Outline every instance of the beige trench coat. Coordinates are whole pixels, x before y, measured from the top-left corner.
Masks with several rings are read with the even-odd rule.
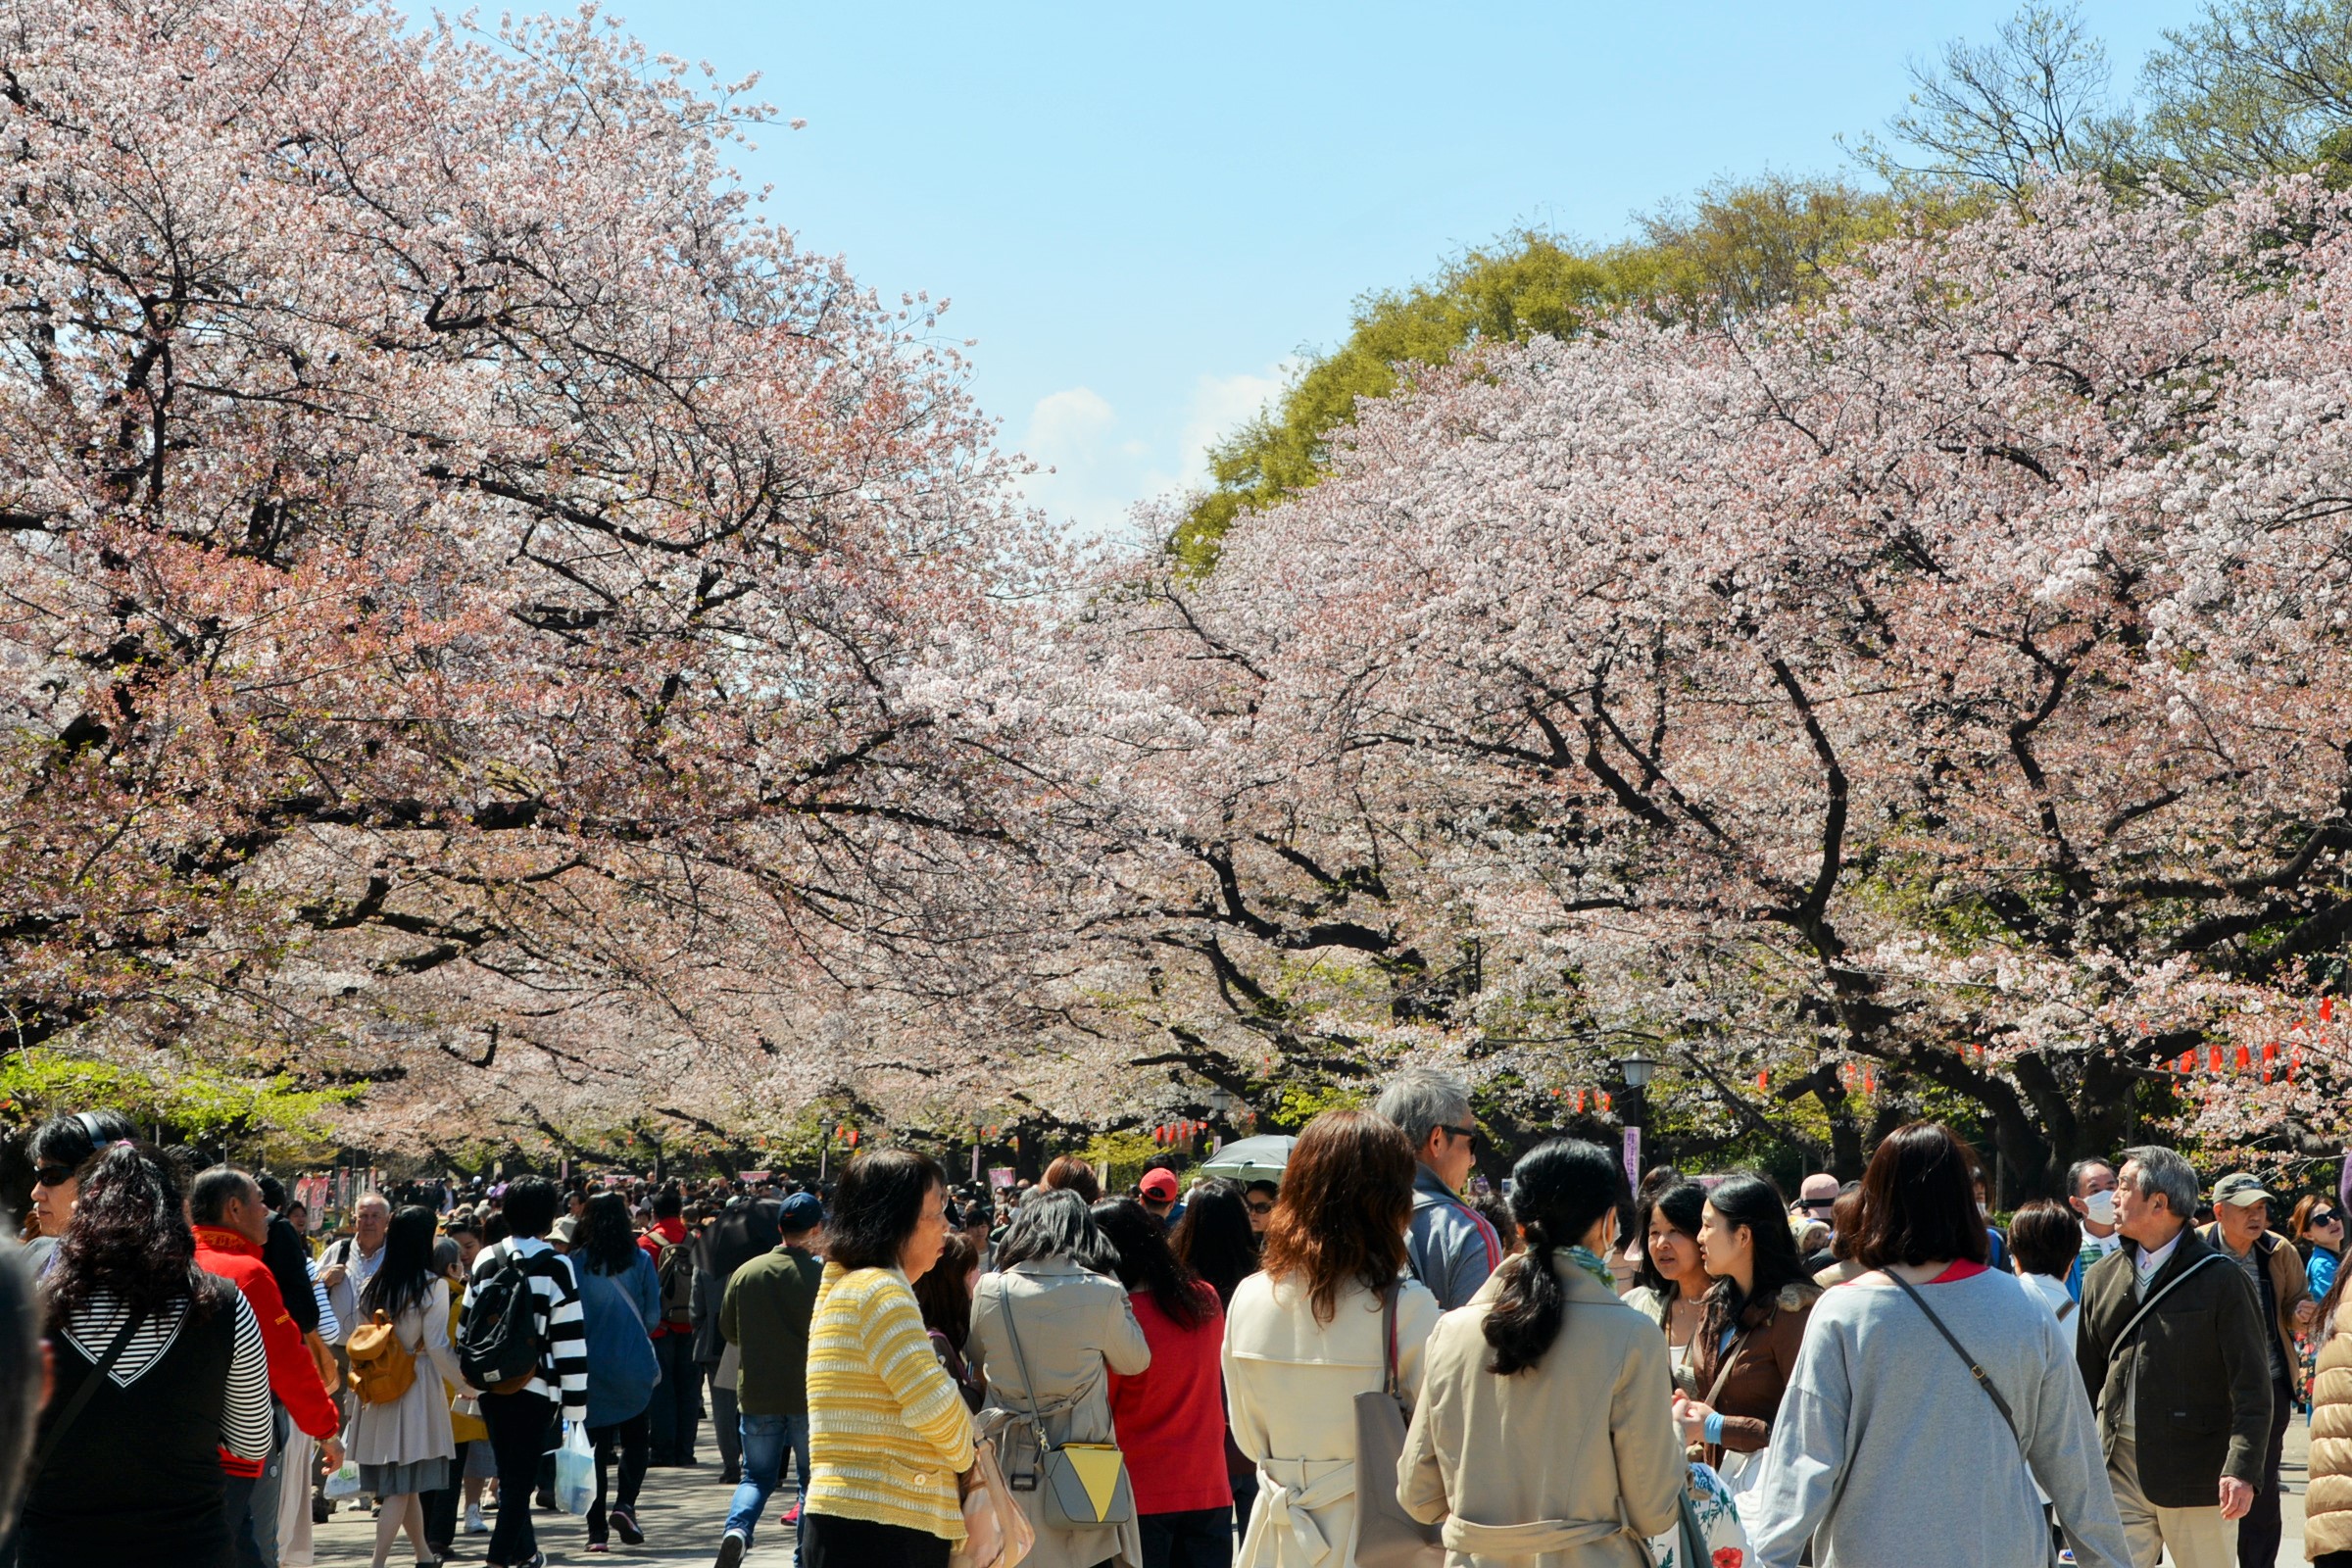
[[[1105,1370],[1131,1377],[1148,1369],[1152,1355],[1122,1285],[1064,1258],[1025,1262],[979,1280],[965,1353],[969,1366],[984,1373],[988,1390],[982,1424],[995,1432],[1004,1419],[989,1412],[1026,1413],[1034,1403],[1052,1443],[1115,1443]],[[1049,1529],[1032,1510],[1038,1543],[1024,1561],[1026,1568],[1090,1568],[1114,1559],[1132,1566],[1143,1562],[1138,1525],[1076,1530]],[[1033,1448],[1023,1442],[1000,1454],[1006,1471],[1033,1469]],[[1151,1463],[1152,1454],[1128,1454],[1129,1468]],[[1024,1363],[1035,1387],[1021,1375]],[[1018,1330],[1018,1355],[1011,1336]],[[1034,1494],[1015,1494],[1026,1503]]]
[[[1223,1361],[1233,1438],[1243,1452],[1258,1466],[1261,1484],[1236,1568],[1353,1568],[1355,1540],[1355,1395],[1379,1390],[1386,1380],[1380,1297],[1353,1285],[1341,1293],[1330,1324],[1316,1322],[1303,1291],[1260,1273],[1244,1280],[1227,1310]],[[1441,1313],[1436,1298],[1423,1284],[1406,1280],[1399,1295],[1397,1320],[1398,1384],[1409,1401],[1420,1386],[1423,1348]]]
[[[1688,1468],[1671,1414],[1672,1386],[1667,1346],[1655,1323],[1619,1301],[1608,1289],[1562,1256],[1553,1262],[1568,1298],[1559,1335],[1540,1364],[1505,1379],[1487,1370],[1493,1356],[1482,1324],[1504,1280],[1499,1271],[1461,1308],[1444,1315],[1426,1352],[1423,1384],[1399,1468],[1398,1499],[1418,1520],[1443,1523],[1449,1568],[1637,1568],[1648,1560],[1640,1540],[1673,1529]]]

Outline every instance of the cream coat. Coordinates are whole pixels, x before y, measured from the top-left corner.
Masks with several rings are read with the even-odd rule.
[[[1637,1568],[1648,1560],[1640,1540],[1673,1529],[1688,1469],[1673,1420],[1668,1348],[1654,1322],[1619,1301],[1607,1288],[1560,1255],[1553,1264],[1568,1298],[1559,1337],[1540,1364],[1505,1379],[1487,1370],[1493,1356],[1482,1326],[1509,1269],[1490,1280],[1464,1307],[1444,1315],[1427,1350],[1422,1388],[1399,1468],[1398,1500],[1425,1524],[1443,1521],[1449,1568]]]
[[[448,1282],[435,1279],[424,1301],[402,1312],[394,1321],[396,1335],[416,1359],[416,1378],[400,1399],[389,1404],[358,1403],[347,1444],[350,1458],[358,1463],[404,1464],[456,1456],[449,1391],[466,1387],[448,1332],[451,1318]]]
[[[1303,1291],[1260,1273],[1243,1281],[1227,1310],[1223,1361],[1233,1437],[1241,1451],[1256,1464],[1262,1481],[1236,1568],[1354,1568],[1354,1396],[1382,1389],[1386,1379],[1380,1298],[1356,1285],[1341,1292],[1331,1323],[1316,1322]],[[1398,1385],[1410,1402],[1421,1384],[1423,1348],[1441,1315],[1436,1298],[1419,1282],[1406,1280],[1399,1295],[1397,1317]]]
[[[2314,1558],[2328,1552],[2352,1551],[2352,1313],[2338,1308],[2318,1355],[2310,1423],[2309,1482],[2304,1537],[2306,1556]]]

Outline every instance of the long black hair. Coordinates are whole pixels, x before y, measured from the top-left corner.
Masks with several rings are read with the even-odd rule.
[[[163,1152],[145,1142],[117,1141],[83,1163],[77,1172],[78,1190],[73,1213],[42,1282],[52,1326],[62,1325],[72,1311],[102,1294],[121,1301],[135,1315],[154,1317],[186,1300],[192,1315],[209,1311],[218,1298],[208,1284],[210,1277],[195,1265],[193,1232],[186,1218],[177,1172]]]
[[[1166,1316],[1186,1331],[1199,1329],[1217,1315],[1199,1278],[1171,1251],[1160,1223],[1130,1197],[1098,1202],[1091,1212],[1097,1227],[1116,1252],[1115,1275],[1131,1294],[1145,1293]]]
[[[1554,1267],[1554,1252],[1578,1245],[1596,1222],[1619,1207],[1622,1178],[1613,1155],[1595,1144],[1573,1139],[1552,1139],[1521,1157],[1512,1171],[1511,1208],[1524,1236],[1527,1251],[1503,1264],[1504,1284],[1484,1320],[1483,1333],[1495,1354],[1489,1370],[1505,1377],[1538,1365],[1555,1342],[1564,1320],[1565,1293]]]
[[[603,1276],[619,1276],[632,1270],[638,1257],[646,1255],[638,1245],[626,1200],[616,1193],[601,1192],[587,1199],[581,1229],[574,1239],[574,1252],[582,1257],[590,1269]]]
[[[1751,1305],[1773,1302],[1785,1286],[1811,1283],[1788,1224],[1787,1205],[1778,1188],[1768,1178],[1739,1173],[1724,1179],[1706,1194],[1706,1200],[1729,1226],[1749,1228],[1753,1241],[1751,1289],[1743,1296],[1730,1275],[1719,1276],[1710,1290],[1701,1331],[1706,1344],[1720,1338],[1726,1329],[1748,1320]]]
[[[412,1203],[396,1210],[390,1221],[380,1261],[361,1294],[358,1305],[363,1315],[381,1311],[394,1320],[400,1313],[427,1299],[434,1282],[444,1277],[433,1269],[434,1211]]]
[[[1258,1245],[1242,1189],[1230,1181],[1211,1178],[1196,1186],[1170,1241],[1176,1255],[1215,1292],[1221,1304],[1228,1306],[1241,1282],[1258,1269]]]

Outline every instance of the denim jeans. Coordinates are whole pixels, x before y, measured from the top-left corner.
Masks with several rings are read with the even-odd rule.
[[[798,1465],[799,1487],[805,1495],[809,1476],[809,1418],[806,1415],[740,1415],[743,1479],[735,1491],[724,1530],[741,1533],[749,1544],[762,1512],[780,1484],[784,1459],[788,1446]],[[804,1506],[796,1533],[796,1544],[805,1538],[808,1514]]]

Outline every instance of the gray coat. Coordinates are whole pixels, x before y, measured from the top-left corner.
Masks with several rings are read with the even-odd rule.
[[[988,1380],[983,1428],[992,1431],[1036,1406],[1052,1442],[1116,1442],[1108,1399],[1107,1371],[1130,1377],[1148,1369],[1152,1355],[1122,1285],[1065,1259],[1028,1261],[980,1279],[975,1298],[966,1360]],[[1036,1548],[1024,1562],[1038,1568],[1092,1568],[1115,1555],[1132,1566],[1142,1563],[1140,1534],[1133,1523],[1113,1529],[1052,1531],[1040,1524]],[[1030,1469],[1034,1460],[1025,1427],[1016,1427],[1000,1450],[1006,1471]],[[1130,1456],[1130,1467],[1150,1456]]]

